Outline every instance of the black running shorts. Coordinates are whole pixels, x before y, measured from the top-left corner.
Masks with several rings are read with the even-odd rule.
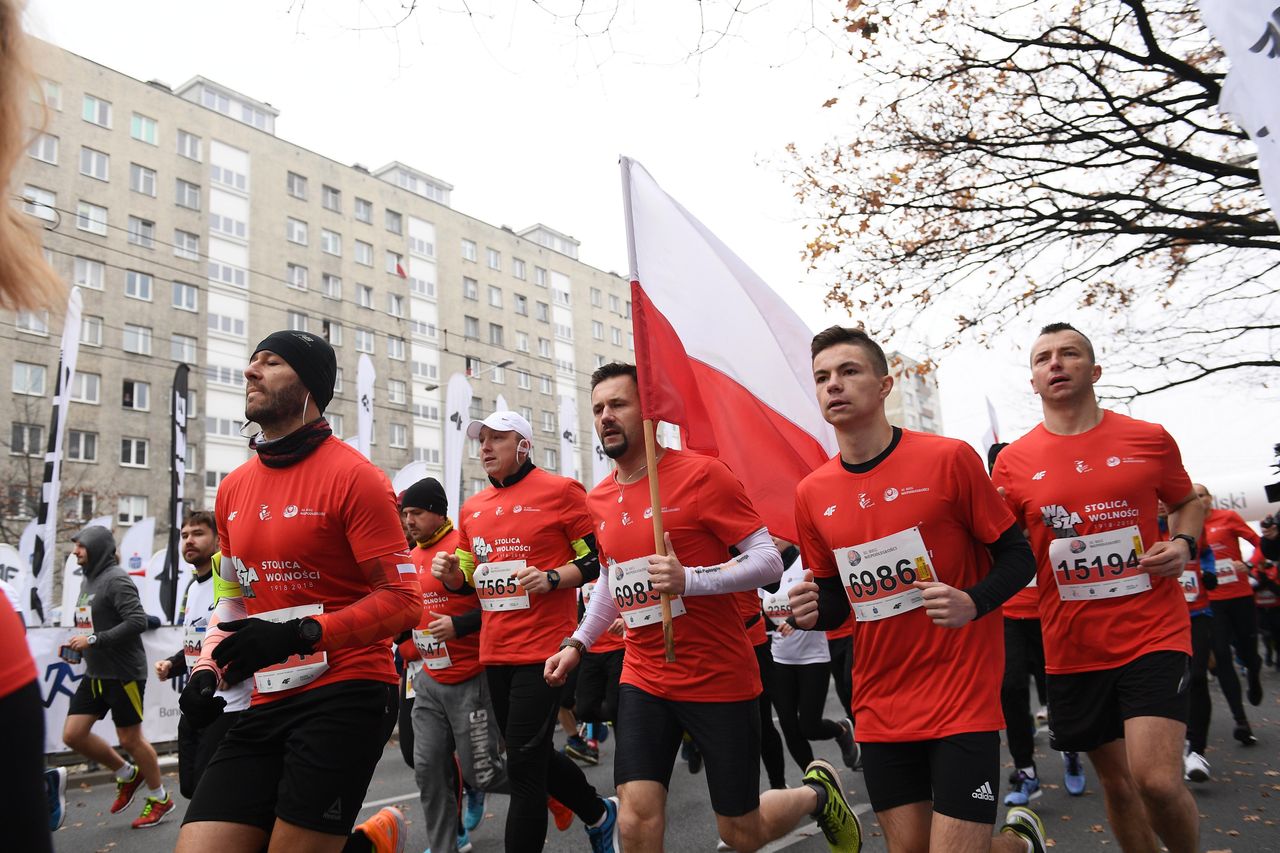
[[[1162,717],[1185,723],[1188,719],[1189,703],[1190,659],[1185,653],[1173,651],[1158,651],[1146,654],[1125,665],[1112,669],[1047,676],[1050,736],[1052,748],[1059,751],[1087,752],[1124,737],[1124,720],[1142,716]]]
[[[995,823],[999,790],[1000,737],[997,731],[959,734],[933,740],[889,743],[860,743],[867,793],[874,811],[878,813],[913,803],[932,802],[933,811],[956,819],[991,825]]]
[[[145,680],[127,681],[116,679],[96,679],[85,676],[81,680],[69,703],[68,715],[89,715],[101,720],[110,711],[115,728],[126,728],[141,724],[143,719],[143,698],[146,684]]]

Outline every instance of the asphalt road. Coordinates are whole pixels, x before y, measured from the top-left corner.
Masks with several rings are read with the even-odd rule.
[[[1211,781],[1193,787],[1202,818],[1201,849],[1208,851],[1280,851],[1280,706],[1280,674],[1270,670],[1263,679],[1267,694],[1261,707],[1249,709],[1259,744],[1246,749],[1231,739],[1231,720],[1216,684],[1210,685],[1215,704],[1208,757],[1214,773]],[[128,824],[140,809],[140,799],[122,815],[107,812],[115,787],[104,780],[91,783],[73,776],[68,785],[68,820],[54,838],[58,853],[144,853],[173,850],[185,805],[179,796],[179,805],[160,826],[133,831]],[[1062,786],[1062,761],[1048,749],[1047,733],[1037,735],[1037,764],[1044,784],[1043,795],[1032,803],[1047,825],[1051,846],[1071,850],[1119,850],[1106,820],[1102,798],[1093,781],[1082,798],[1069,797]],[[678,761],[669,798],[667,848],[676,851],[716,851],[717,836],[702,775],[693,775]],[[426,843],[412,772],[406,767],[394,740],[388,746],[368,792],[361,820],[383,805],[395,803],[404,809],[410,825],[406,851],[422,851]],[[501,850],[506,797],[491,796],[485,821],[470,835],[477,853]],[[867,803],[860,773],[844,772],[845,787],[863,822],[867,851],[884,851],[885,845]],[[814,824],[808,822],[765,849],[806,853],[827,849]],[[580,851],[589,849],[582,827],[577,823],[562,834],[549,825],[546,851]],[[604,744],[601,765],[584,769],[589,780],[604,794],[612,793],[612,741]],[[814,752],[840,766],[834,743],[817,743]],[[787,781],[797,785],[802,771],[790,762]],[[167,774],[166,783],[177,797],[175,769]],[[830,717],[838,716],[833,692],[828,701]],[[1013,767],[1005,753],[1006,767]]]

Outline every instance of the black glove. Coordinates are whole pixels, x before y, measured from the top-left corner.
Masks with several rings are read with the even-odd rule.
[[[214,722],[224,709],[227,700],[215,695],[218,679],[216,674],[207,668],[192,674],[180,696],[179,705],[183,714],[191,725],[198,729],[203,728]]]
[[[311,653],[299,633],[300,618],[280,623],[254,618],[219,622],[217,628],[231,633],[214,648],[213,659],[224,671],[223,678],[228,685],[239,683],[260,669],[284,661],[292,655]]]
[[[1211,591],[1216,589],[1218,585],[1218,579],[1216,573],[1202,572],[1202,585],[1206,591]]]

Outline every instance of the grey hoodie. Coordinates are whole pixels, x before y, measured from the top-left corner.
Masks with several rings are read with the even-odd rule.
[[[115,539],[108,529],[98,526],[88,526],[75,536],[74,540],[85,547],[88,558],[83,568],[84,574],[77,606],[90,606],[96,643],[85,650],[86,676],[99,679],[145,680],[147,676],[146,657],[140,636],[147,627],[147,619],[135,585],[125,571],[117,564]]]

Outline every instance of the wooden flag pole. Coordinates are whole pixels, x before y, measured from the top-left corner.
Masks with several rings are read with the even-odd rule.
[[[653,530],[656,555],[666,556],[666,552],[657,469],[657,450],[654,421],[646,418],[643,423],[646,457],[647,473],[652,511]],[[665,654],[665,661],[670,662],[676,661],[670,595],[662,592],[660,597]]]

